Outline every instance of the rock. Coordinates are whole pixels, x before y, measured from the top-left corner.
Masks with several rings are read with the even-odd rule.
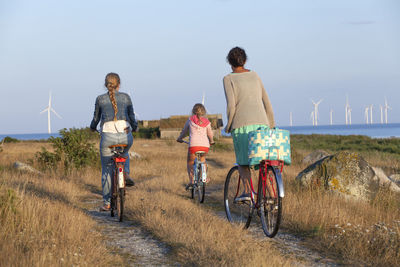
[[[13,167],[18,170],[21,171],[37,174],[42,174],[41,172],[35,169],[29,165],[21,162],[16,161],[18,162],[14,162]]]
[[[139,159],[143,157],[139,154],[133,151],[128,153],[130,154],[129,155],[132,160],[132,158],[136,158]]]
[[[380,186],[388,186],[388,187],[391,191],[400,193],[400,188],[398,184],[397,184],[388,177],[381,168],[373,167],[372,168],[375,174],[374,180],[375,178],[378,182]]]
[[[323,150],[317,150],[315,151],[314,151],[305,157],[304,158],[302,162],[305,164],[311,164],[326,157],[330,155],[330,154]]]
[[[391,181],[395,183],[399,186],[400,186],[400,174],[392,174],[389,178]]]
[[[352,196],[358,199],[368,200],[377,193],[381,185],[388,181],[378,169],[378,176],[373,168],[358,154],[350,152],[340,152],[334,155],[328,156],[314,163],[301,172],[296,178],[302,185],[306,186],[319,187],[345,195]],[[390,185],[393,190],[397,191],[394,186]]]

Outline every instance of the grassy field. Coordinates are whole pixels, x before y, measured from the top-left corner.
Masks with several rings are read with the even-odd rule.
[[[281,254],[272,245],[268,238],[258,239],[239,228],[232,226],[225,220],[222,201],[225,176],[235,160],[231,140],[223,138],[208,155],[209,173],[212,180],[208,187],[209,192],[203,205],[199,205],[189,199],[183,187],[187,181],[186,168],[186,146],[171,140],[150,140],[140,139],[134,141],[133,150],[143,157],[131,161],[132,176],[136,179],[137,186],[129,191],[127,197],[127,219],[135,221],[173,249],[171,257],[184,265],[275,266],[294,265],[295,258]],[[0,155],[0,245],[1,250],[0,265],[6,266],[81,265],[123,265],[125,260],[107,249],[94,221],[86,214],[83,200],[91,198],[93,188],[100,190],[100,170],[88,168],[79,173],[73,172],[67,175],[61,170],[48,175],[40,176],[17,172],[10,167],[15,160],[29,162],[34,158],[34,154],[44,146],[51,150],[50,144],[32,142],[6,143]],[[400,198],[384,190],[375,199],[367,203],[344,199],[322,191],[316,192],[301,188],[295,182],[296,175],[307,166],[300,163],[304,156],[316,149],[324,149],[331,153],[344,149],[337,140],[320,140],[331,137],[317,136],[321,147],[308,145],[317,137],[293,136],[293,164],[284,168],[285,193],[282,229],[304,238],[306,245],[330,255],[345,264],[395,266],[400,260]],[[356,148],[371,165],[383,168],[387,174],[400,173],[398,153],[370,145],[371,149]],[[349,137],[348,142],[357,142],[357,137]],[[368,140],[363,140],[363,146],[368,147]]]

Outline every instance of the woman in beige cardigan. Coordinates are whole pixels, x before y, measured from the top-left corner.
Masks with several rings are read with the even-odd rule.
[[[237,164],[239,164],[239,173],[244,185],[245,190],[240,196],[236,198],[236,201],[247,201],[251,200],[250,175],[250,170],[248,164],[248,133],[255,130],[270,127],[275,127],[274,117],[272,107],[269,98],[259,77],[256,72],[249,70],[244,67],[247,59],[247,55],[243,49],[238,47],[233,47],[227,55],[227,60],[231,66],[232,72],[225,76],[223,80],[224,87],[227,104],[227,116],[228,122],[225,131],[232,134]]]

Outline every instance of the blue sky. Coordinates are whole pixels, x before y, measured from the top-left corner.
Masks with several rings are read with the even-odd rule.
[[[389,122],[400,122],[400,107],[396,106],[400,99],[400,2],[395,0],[311,1],[241,1],[237,0],[169,1],[101,1],[43,1],[0,0],[0,134],[15,133],[39,133],[47,131],[47,115],[38,113],[47,107],[49,90],[53,94],[53,107],[63,118],[52,117],[52,131],[57,132],[60,128],[87,127],[92,119],[95,97],[104,92],[104,76],[110,71],[119,73],[122,81],[121,90],[130,93],[139,119],[156,119],[178,114],[188,114],[195,103],[200,101],[205,91],[207,109],[211,112],[225,114],[226,104],[221,80],[231,69],[224,58],[231,47],[242,46],[250,57],[246,66],[259,74],[271,99],[278,125],[289,125],[289,112],[293,112],[293,125],[310,125],[311,100],[323,99],[319,109],[320,125],[329,124],[329,109],[333,109],[334,124],[345,124],[345,99],[347,93],[352,110],[352,123],[364,123],[364,107],[374,104],[374,122],[380,122],[379,105],[383,105],[385,95],[393,110],[389,111]]]

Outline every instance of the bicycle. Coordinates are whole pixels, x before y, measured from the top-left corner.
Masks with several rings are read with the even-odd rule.
[[[207,152],[203,151],[197,151],[199,152],[195,152],[196,157],[194,161],[193,168],[193,184],[191,190],[190,188],[191,199],[194,199],[194,195],[197,194],[197,198],[200,204],[204,202],[205,195],[205,191],[207,180],[207,168],[206,163],[201,161],[201,157]],[[183,142],[189,145],[189,142],[183,140]]]
[[[113,155],[112,157],[114,162],[114,174],[112,178],[111,189],[112,194],[111,197],[111,207],[110,209],[111,217],[115,217],[115,212],[116,210],[119,221],[122,222],[123,218],[124,206],[126,192],[125,189],[125,170],[124,165],[126,161],[127,157],[123,157],[122,155],[124,148],[128,145],[124,144],[118,144],[109,146]]]
[[[245,188],[240,178],[239,174],[238,165],[231,168],[226,178],[224,189],[224,204],[227,217],[232,224],[244,224],[244,229],[248,228],[252,219],[254,211],[260,216],[262,228],[266,236],[272,238],[277,234],[281,220],[282,212],[282,199],[284,196],[284,190],[282,177],[283,161],[271,160],[264,160],[259,164],[250,168],[256,169],[258,166],[259,172],[259,176],[257,192],[254,189],[252,180],[250,177],[251,201],[234,201],[237,197]]]

